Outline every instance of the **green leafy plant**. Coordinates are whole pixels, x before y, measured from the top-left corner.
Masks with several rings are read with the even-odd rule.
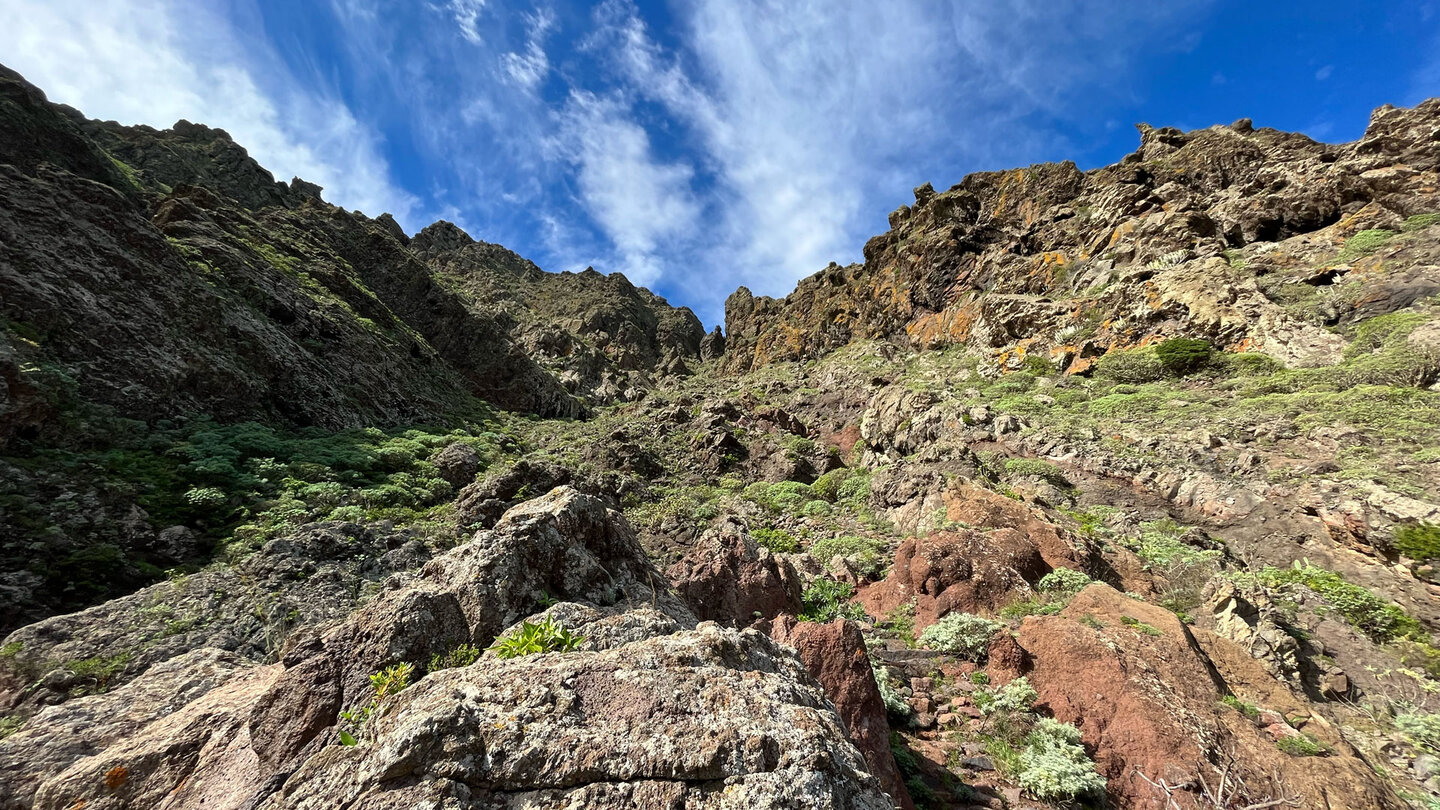
[[[1069,488],[1071,484],[1057,465],[1040,459],[1024,458],[1010,458],[1005,461],[1005,471],[1008,477],[1023,477],[1036,476],[1058,487]]]
[[[469,666],[479,659],[483,652],[482,648],[469,644],[462,644],[442,655],[437,653],[432,656],[429,664],[428,671],[433,672],[445,669]]]
[[[1095,769],[1095,765],[1081,743],[1081,732],[1075,726],[1047,718],[1040,718],[1026,740],[1026,747],[1020,754],[1017,780],[1021,788],[1042,801],[1070,801],[1083,796],[1097,796],[1102,795],[1107,781]]]
[[[862,607],[849,601],[853,595],[854,590],[851,585],[823,577],[817,579],[802,594],[803,608],[799,618],[805,621],[824,623],[840,618],[859,620],[866,617]]]
[[[984,662],[990,640],[1001,627],[999,623],[973,614],[965,613],[949,613],[923,631],[919,638],[920,644],[929,649],[950,653],[971,661]]]
[[[1276,747],[1282,752],[1292,756],[1303,757],[1322,756],[1331,752],[1329,747],[1308,735],[1302,733],[1294,735],[1283,737],[1276,741]]]
[[[1232,695],[1224,695],[1220,701],[1221,705],[1228,707],[1243,715],[1249,719],[1254,720],[1258,719],[1260,715],[1259,709],[1256,705],[1248,703]]]
[[[340,740],[345,747],[358,745],[358,733],[368,721],[379,709],[385,700],[408,688],[415,666],[408,662],[403,662],[373,673],[369,678],[373,691],[372,700],[352,711],[344,711],[339,714],[344,726],[338,731]]]
[[[1036,589],[1042,592],[1064,594],[1076,593],[1093,582],[1094,580],[1082,571],[1066,568],[1058,568],[1046,574],[1036,583]]]
[[[497,639],[489,649],[495,652],[496,658],[509,659],[535,654],[576,651],[586,638],[573,633],[548,616],[537,622],[523,621],[520,626],[507,635]]]
[[[1414,745],[1433,754],[1440,754],[1440,715],[1418,711],[1411,711],[1397,714],[1395,718],[1395,725]]]
[[[887,548],[886,542],[880,539],[850,535],[829,537],[815,541],[809,548],[810,555],[823,564],[828,565],[833,558],[838,556],[850,562],[858,574],[873,579],[878,578],[885,566],[883,553]]]
[[[872,662],[872,669],[879,693],[888,715],[897,718],[906,718],[913,713],[911,707],[898,690],[892,684],[890,671],[883,665],[877,665]]]
[[[1209,341],[1181,337],[1163,341],[1155,346],[1155,354],[1161,365],[1171,374],[1178,376],[1185,376],[1203,367],[1210,361],[1213,350]]]
[[[787,531],[776,528],[760,528],[751,530],[750,534],[759,545],[776,553],[793,553],[798,551],[800,547],[799,541]]]
[[[1121,615],[1120,620],[1121,624],[1132,628],[1149,636],[1157,637],[1163,635],[1163,632],[1157,628],[1128,615]]]
[[[1282,589],[1286,587],[1301,586],[1307,588],[1322,598],[1333,611],[1354,625],[1373,640],[1382,643],[1408,638],[1426,642],[1428,636],[1418,621],[1406,613],[1399,605],[1380,598],[1365,588],[1346,581],[1337,573],[1297,561],[1292,568],[1284,569],[1266,567],[1255,575],[1256,580],[1267,588]]]
[[[1022,676],[1014,679],[997,690],[977,689],[973,694],[973,700],[984,716],[1029,712],[1039,695],[1023,675]]]
[[[1387,243],[1396,235],[1394,231],[1383,229],[1366,229],[1358,232],[1347,239],[1342,249],[1335,259],[1339,262],[1346,262],[1369,255]]]
[[[1415,560],[1426,561],[1440,558],[1440,526],[1424,523],[1402,525],[1395,529],[1394,545],[1403,554]]]
[[[1440,213],[1427,213],[1412,216],[1406,219],[1402,225],[1402,232],[1409,233],[1419,231],[1436,224],[1440,222]]]

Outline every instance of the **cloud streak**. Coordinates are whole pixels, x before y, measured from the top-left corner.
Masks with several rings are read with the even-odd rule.
[[[222,128],[281,179],[299,176],[324,186],[329,200],[376,215],[386,210],[411,223],[419,201],[392,182],[376,136],[338,98],[300,86],[290,75],[270,67],[280,62],[264,43],[247,38],[219,13],[194,4],[156,0],[118,4],[62,0],[15,0],[0,7],[0,49],[7,63],[46,91],[51,99],[72,105],[92,117],[165,128],[183,118]]]

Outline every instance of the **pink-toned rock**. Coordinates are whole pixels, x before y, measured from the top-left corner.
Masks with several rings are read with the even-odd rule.
[[[826,625],[800,621],[786,614],[772,623],[771,634],[776,641],[795,647],[806,667],[821,684],[843,719],[852,740],[861,751],[875,776],[899,807],[913,810],[914,806],[890,750],[890,730],[884,704],[875,681],[862,633],[855,623],[840,618]]]

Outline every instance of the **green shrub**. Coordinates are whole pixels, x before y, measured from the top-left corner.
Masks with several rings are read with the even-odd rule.
[[[1440,213],[1427,213],[1412,216],[1406,219],[1402,225],[1402,231],[1406,233],[1415,232],[1427,228],[1440,222]]]
[[[223,491],[214,487],[197,487],[185,492],[183,498],[190,505],[199,509],[210,511],[218,509],[225,506],[229,499]]]
[[[836,555],[851,562],[859,574],[872,579],[878,578],[885,566],[883,554],[887,547],[885,542],[878,539],[849,535],[845,536],[829,537],[813,542],[808,552],[818,561],[827,566]]]
[[[370,678],[373,695],[369,702],[353,711],[342,711],[340,716],[344,723],[339,732],[340,741],[347,746],[355,746],[358,742],[356,736],[364,725],[375,713],[386,699],[408,688],[415,666],[408,662],[402,662],[372,674]]]
[[[801,620],[822,623],[826,623],[838,618],[857,620],[864,619],[866,614],[861,606],[850,602],[854,590],[851,585],[822,577],[815,580],[802,594],[803,609],[799,617]]]
[[[1155,355],[1163,367],[1171,374],[1178,376],[1185,376],[1205,366],[1211,360],[1212,346],[1208,341],[1181,337],[1167,340],[1155,346]]]
[[[953,654],[965,659],[979,663],[984,661],[990,640],[1002,625],[996,622],[970,613],[949,613],[923,631],[919,638],[920,644],[926,648]]]
[[[895,718],[906,718],[913,713],[909,704],[891,682],[891,676],[888,668],[882,665],[875,665],[872,661],[872,669],[879,693],[888,715]]]
[[[1163,635],[1163,632],[1157,628],[1128,615],[1121,615],[1120,620],[1121,624],[1132,628],[1149,636],[1157,637]]]
[[[1423,523],[1400,526],[1396,528],[1394,544],[1399,551],[1408,557],[1422,562],[1440,558],[1440,526]]]
[[[1059,722],[1050,718],[1040,718],[1027,738],[1025,751],[1020,753],[1018,779],[1021,788],[1042,801],[1071,801],[1078,797],[1102,795],[1107,781],[1096,772],[1094,764],[1081,743],[1081,733],[1075,726]]]
[[[1337,262],[1347,262],[1361,257],[1370,255],[1388,242],[1396,235],[1394,231],[1383,229],[1368,229],[1360,231],[1348,238],[1336,259]]]
[[[1071,485],[1059,468],[1054,464],[1040,459],[1026,458],[1008,458],[1005,463],[1006,476],[1019,477],[1037,476],[1058,487],[1067,488]]]
[[[976,706],[981,709],[982,715],[989,716],[1010,713],[1022,713],[1030,711],[1038,698],[1038,694],[1025,677],[1021,676],[1011,681],[998,690],[978,689],[973,693]]]
[[[495,653],[497,658],[508,659],[534,654],[575,651],[585,641],[585,637],[576,635],[549,617],[536,622],[523,621],[520,627],[495,641],[490,648]]]
[[[1095,373],[1099,376],[1121,383],[1139,384],[1159,381],[1165,377],[1166,369],[1150,346],[1128,351],[1113,351],[1100,358],[1095,367]]]
[[[788,532],[777,528],[760,528],[751,530],[750,535],[759,545],[776,553],[796,553],[800,547],[799,541]]]
[[[1427,635],[1418,621],[1404,612],[1400,606],[1379,597],[1363,587],[1345,581],[1339,574],[1298,561],[1289,569],[1264,568],[1256,576],[1259,582],[1268,588],[1280,588],[1297,585],[1305,587],[1324,599],[1330,608],[1375,641],[1382,643],[1408,638],[1427,641]]]
[[[1076,593],[1094,581],[1083,572],[1067,568],[1057,568],[1040,578],[1036,586],[1037,590],[1048,593]]]
[[[830,515],[833,510],[829,502],[821,499],[814,499],[804,503],[800,510],[801,515],[809,517],[818,517]]]
[[[469,666],[481,657],[483,650],[477,646],[469,644],[461,644],[443,655],[437,653],[433,655],[429,663],[428,671],[433,672],[443,669]]]
[[[1329,753],[1329,747],[1310,736],[1302,733],[1292,736],[1283,737],[1276,741],[1276,747],[1282,752],[1292,756],[1304,757],[1321,756]]]
[[[1055,615],[1064,609],[1063,601],[1052,601],[1048,598],[1038,597],[1033,597],[1011,603],[1001,608],[999,612],[1000,617],[1006,620],[1016,620],[1033,615]]]
[[[1260,714],[1259,708],[1253,704],[1247,703],[1232,695],[1226,695],[1221,698],[1221,704],[1234,710],[1251,720],[1255,720],[1259,718]]]
[[[1399,713],[1395,718],[1396,727],[1416,746],[1434,754],[1440,754],[1440,715],[1420,712]]]

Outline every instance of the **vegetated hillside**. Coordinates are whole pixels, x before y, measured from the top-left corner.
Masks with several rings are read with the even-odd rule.
[[[5,596],[26,610],[0,648],[0,807],[814,807],[1440,807],[1436,561],[1440,556],[1440,102],[1378,110],[1360,142],[1333,146],[1240,123],[1191,133],[1143,128],[1141,150],[1114,166],[1083,174],[1067,164],[971,176],[943,194],[922,186],[855,267],[824,269],[782,301],[733,295],[723,337],[615,275],[550,273],[440,222],[407,239],[395,224],[330,207],[305,183],[277,184],[221,132],[189,124],[162,132],[86,121],[11,76],[4,86],[0,287],[6,319],[0,521],[7,529]]]

